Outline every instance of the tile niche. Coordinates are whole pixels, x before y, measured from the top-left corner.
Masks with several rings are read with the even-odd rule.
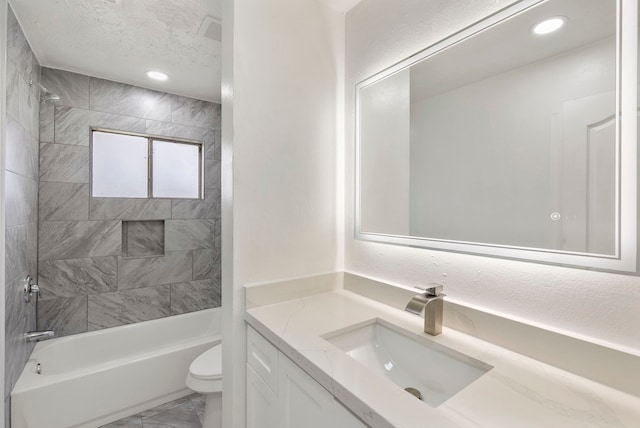
[[[149,220],[145,221],[122,221],[122,257],[138,257],[161,256],[165,256],[165,245],[164,220]]]

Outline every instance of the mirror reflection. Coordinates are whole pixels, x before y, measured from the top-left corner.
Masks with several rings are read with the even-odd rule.
[[[550,0],[539,4],[405,68],[361,86],[358,91],[359,143],[359,198],[360,232],[556,251],[616,255],[619,229],[619,146],[616,97],[617,79],[616,0]]]

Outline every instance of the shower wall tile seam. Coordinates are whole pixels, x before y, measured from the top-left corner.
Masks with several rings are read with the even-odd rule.
[[[136,218],[128,218],[106,219],[97,218],[79,219],[65,219],[45,220],[39,221],[40,224],[51,223],[66,223],[75,222],[79,223],[86,222],[94,222],[117,221],[121,222],[126,221],[132,222],[137,221],[165,221],[169,220],[174,221],[206,220],[219,220],[219,217],[197,217],[195,218],[142,218],[144,219]],[[188,251],[186,250],[171,250],[167,252],[173,253],[179,251]],[[87,184],[85,183],[60,183],[63,184]],[[52,183],[51,181],[41,181],[38,183]],[[158,257],[156,256],[144,256],[147,257]],[[131,258],[135,258],[138,256],[130,257]],[[207,249],[211,247],[203,247]],[[197,247],[192,249],[198,249]]]
[[[95,295],[108,294],[138,290],[141,290],[154,288],[168,286],[179,283],[181,282],[170,282],[168,283],[163,283],[144,285],[132,288],[115,289],[115,290],[100,292],[86,293],[82,295]],[[183,281],[184,282],[188,282],[191,280]]]
[[[182,123],[176,122],[172,122],[166,121],[147,118],[140,118],[148,121],[155,122],[162,124],[173,125],[188,128],[192,128],[202,132],[219,130],[217,128],[213,127],[207,127],[191,125],[187,125]]]
[[[173,288],[172,284],[168,284],[169,286],[169,309],[170,313],[172,312],[171,310],[173,303]]]
[[[62,143],[54,141],[50,142],[44,141],[40,141],[40,145],[47,144],[58,146],[68,146],[72,147],[87,148],[87,150],[89,146],[73,144]]]

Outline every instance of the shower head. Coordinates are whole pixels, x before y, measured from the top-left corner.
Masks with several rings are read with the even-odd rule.
[[[60,97],[56,94],[51,92],[45,87],[42,84],[38,83],[38,85],[40,89],[40,102],[42,102],[46,104],[53,104],[59,101]]]
[[[59,101],[60,97],[56,94],[46,92],[41,95],[40,101],[45,103],[46,104],[53,104]]]

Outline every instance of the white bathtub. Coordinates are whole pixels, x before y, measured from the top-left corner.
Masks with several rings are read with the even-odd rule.
[[[11,428],[50,428],[97,427],[189,394],[184,382],[189,366],[198,355],[221,341],[220,307],[182,315],[44,341],[37,344],[11,395]],[[35,373],[38,362],[41,368],[41,374]]]

